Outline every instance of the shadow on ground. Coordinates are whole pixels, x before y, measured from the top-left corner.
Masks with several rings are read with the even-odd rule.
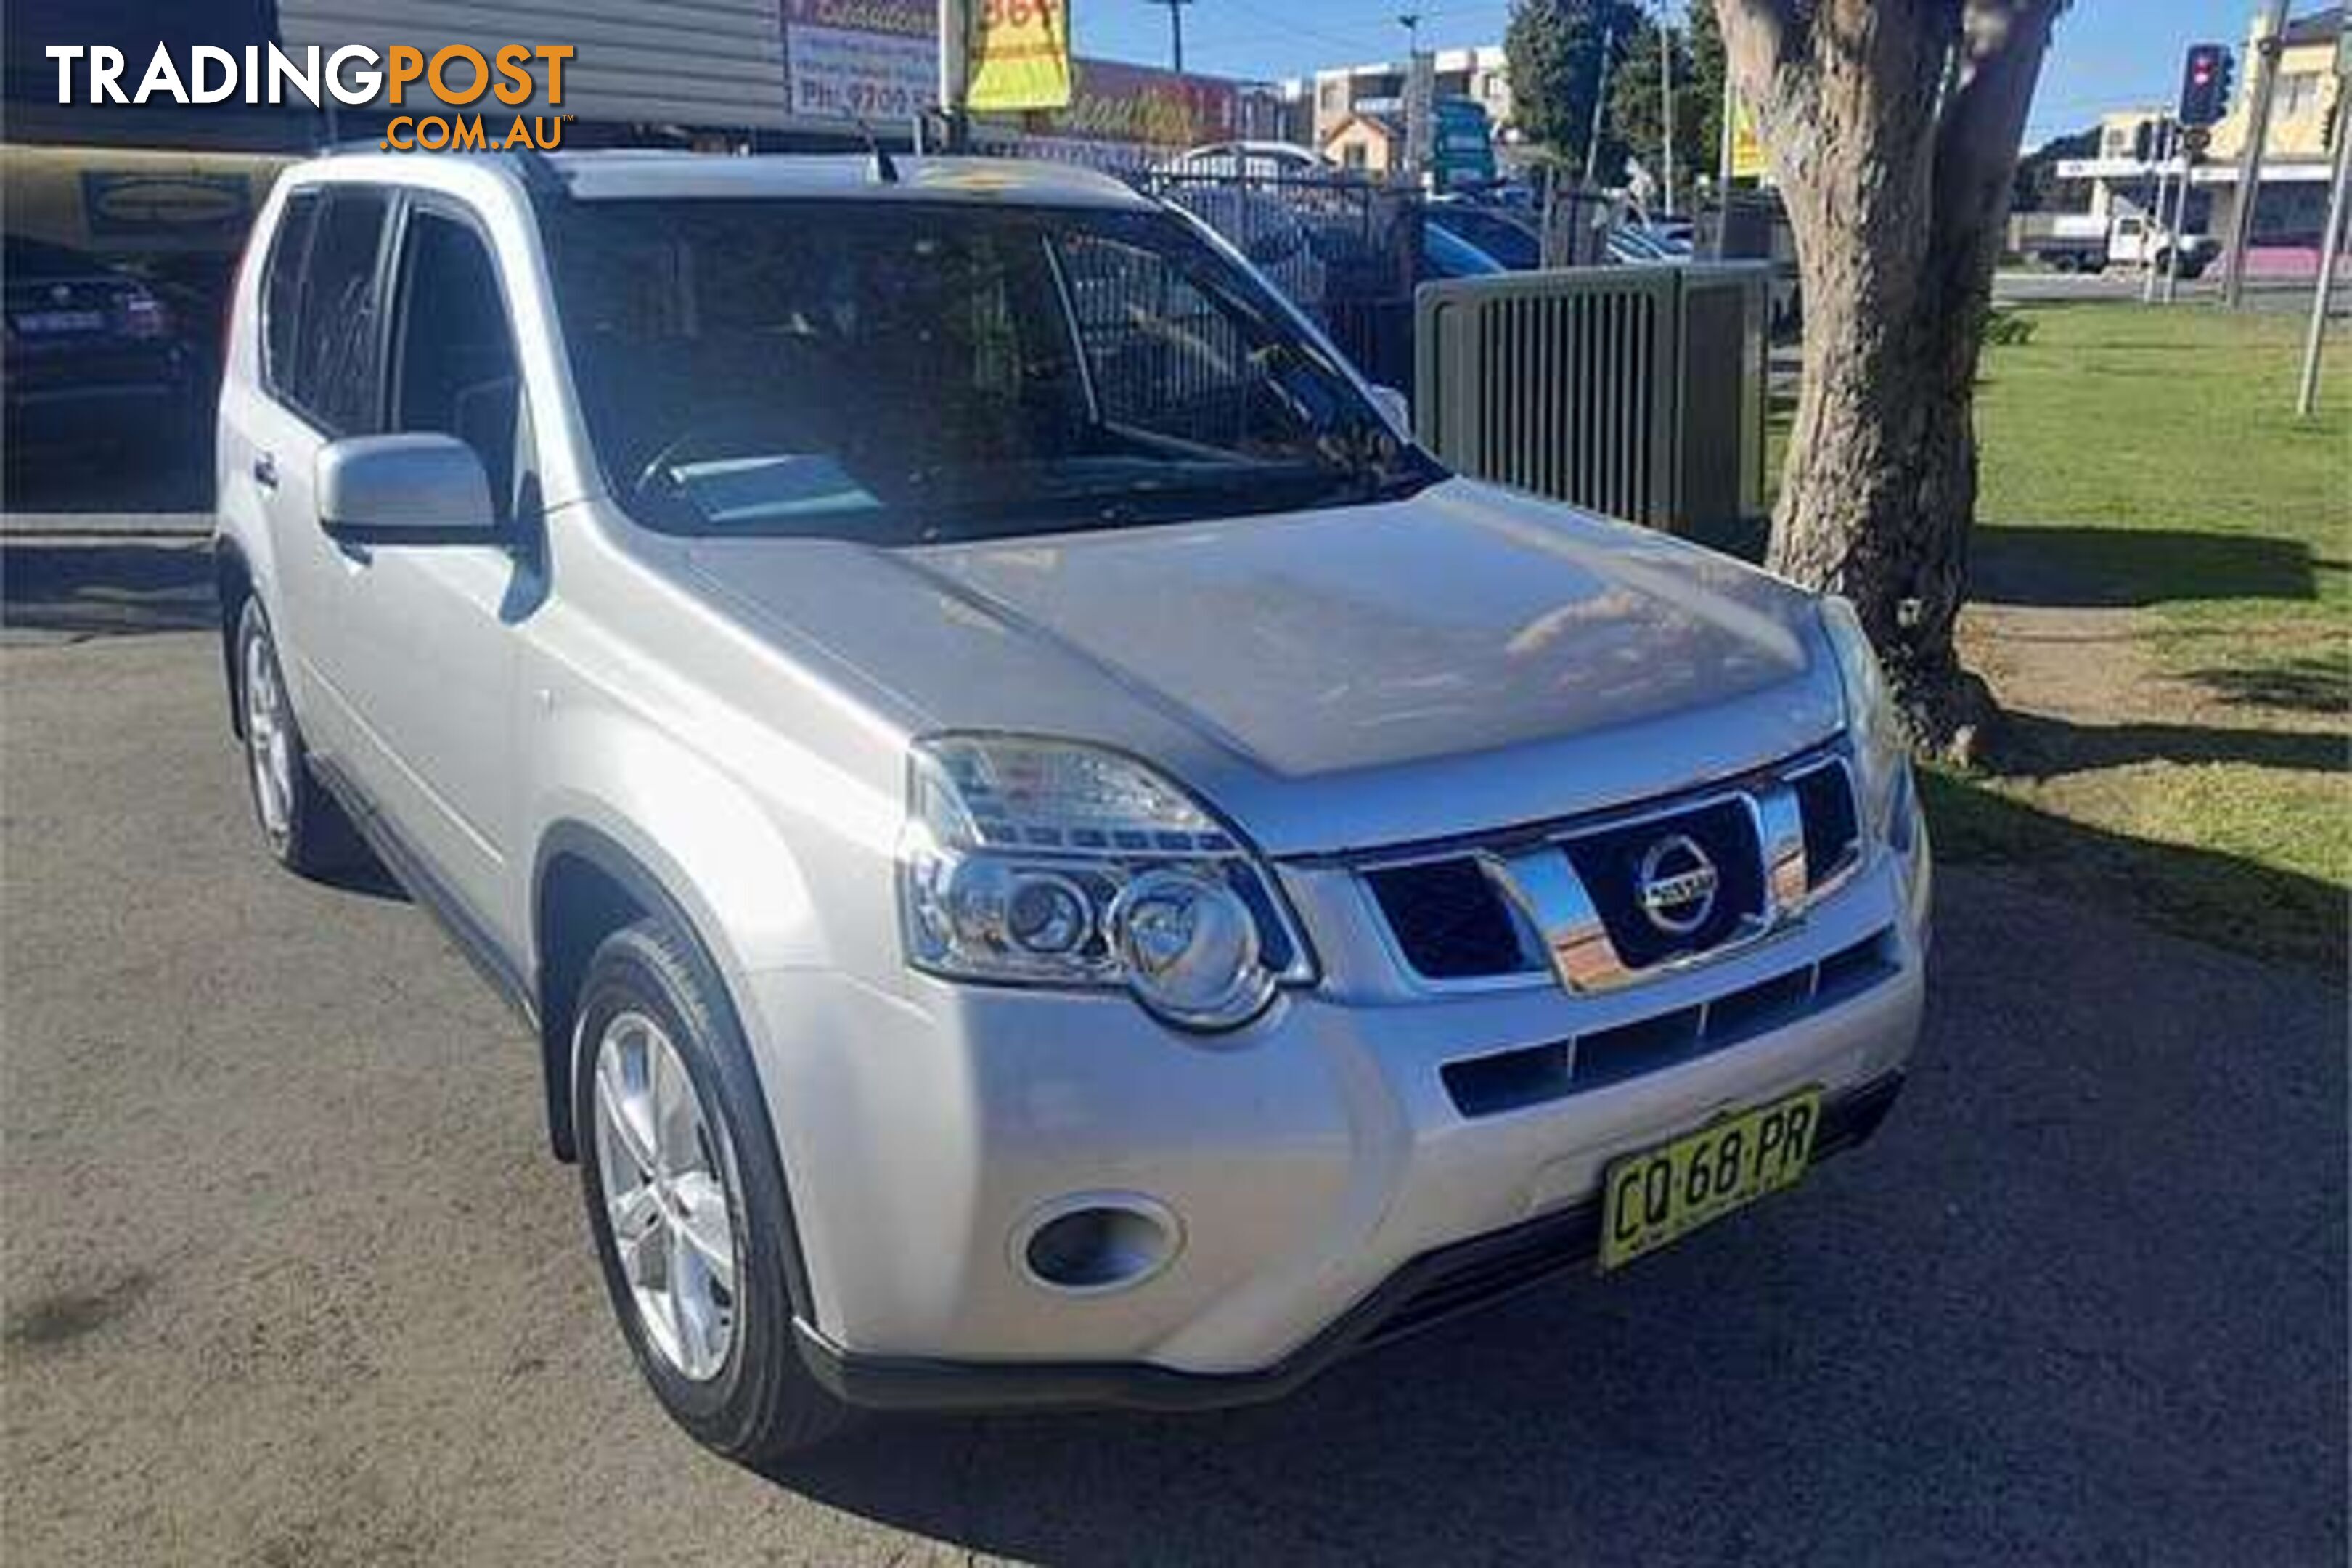
[[[2000,772],[2009,775],[2038,780],[2157,761],[2183,764],[2235,763],[2285,770],[2340,773],[2352,766],[2352,746],[2343,733],[2163,723],[2084,724],[2031,712],[2005,711],[2000,715],[1998,740]]]
[[[0,622],[11,629],[80,637],[206,629],[216,625],[213,562],[204,540],[54,540],[12,537],[0,540]]]
[[[175,445],[164,440],[145,438],[85,447],[14,449],[0,471],[0,511],[68,514],[89,513],[194,512],[210,509],[214,496],[209,437],[199,442]]]
[[[2260,535],[2070,525],[2007,525],[1979,522],[1971,539],[1970,595],[1981,603],[2063,608],[2122,608],[2213,599],[2265,599],[2296,602],[2317,598],[2319,573],[2345,571],[2346,563],[2315,556],[2305,541]]]
[[[2255,666],[2196,668],[2184,671],[2184,678],[2206,688],[2226,704],[2319,714],[2340,720],[2352,710],[2352,661],[2340,647],[2334,656],[2292,655]]]
[[[2352,910],[2342,886],[2220,852],[2100,830],[2031,807],[1952,773],[1927,771],[1920,777],[1939,860],[1959,865],[2012,868],[2032,877],[2036,887],[2095,908],[2133,913],[2158,925],[2261,959],[2299,965],[2315,976],[2341,977],[2352,931]],[[2344,740],[2328,736],[2336,769],[2343,767]]]

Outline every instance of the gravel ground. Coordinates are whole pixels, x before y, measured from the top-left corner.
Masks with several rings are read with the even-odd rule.
[[[1570,1286],[1339,1370],[1284,1405],[1213,1415],[889,1423],[793,1473],[763,1478],[702,1455],[641,1393],[593,1277],[572,1173],[544,1158],[530,1041],[420,913],[385,889],[306,886],[264,865],[220,712],[215,645],[184,630],[122,636],[113,611],[1,650],[0,1247],[5,1425],[0,1555],[14,1568],[49,1563],[894,1563],[986,1555],[1065,1564],[1257,1562],[2342,1563],[2346,1552],[2346,997],[2326,985],[2044,899],[2018,880],[1946,877],[1930,1030],[1910,1094],[1878,1141],[1793,1192],[1606,1283]],[[12,558],[11,585],[88,574]]]

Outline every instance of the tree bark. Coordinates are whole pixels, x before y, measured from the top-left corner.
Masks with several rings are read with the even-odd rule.
[[[1961,670],[1953,635],[1967,587],[1968,546],[1977,487],[1972,401],[1981,334],[2024,121],[2058,0],[1716,0],[1735,87],[1754,113],[1794,229],[1804,310],[1803,374],[1768,562],[1791,579],[1852,598],[1886,669],[1916,742],[1931,752],[1968,752],[1986,707],[1982,686]]]

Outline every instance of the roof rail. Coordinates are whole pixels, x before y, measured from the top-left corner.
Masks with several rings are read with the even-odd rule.
[[[526,192],[535,201],[570,199],[570,188],[553,163],[535,146],[509,147],[506,153]]]
[[[518,178],[531,197],[569,197],[569,186],[552,163],[536,147],[514,147],[493,152],[489,155],[508,158]],[[311,155],[323,158],[373,154],[384,151],[383,142],[352,139],[320,146]]]

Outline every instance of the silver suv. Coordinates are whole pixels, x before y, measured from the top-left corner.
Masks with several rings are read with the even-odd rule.
[[[304,874],[372,847],[532,1022],[554,1151],[580,1163],[589,1225],[626,1340],[662,1404],[702,1442],[749,1458],[814,1442],[855,1407],[1202,1406],[1277,1395],[1339,1358],[1580,1268],[1616,1268],[1791,1181],[1873,1129],[1895,1096],[1920,1018],[1930,861],[1874,664],[1850,610],[1702,550],[1446,474],[1307,322],[1209,232],[1107,178],[1016,163],[601,154],[557,158],[338,156],[292,169],[272,194],[238,285],[218,438],[218,569],[228,681],[267,846]]]

